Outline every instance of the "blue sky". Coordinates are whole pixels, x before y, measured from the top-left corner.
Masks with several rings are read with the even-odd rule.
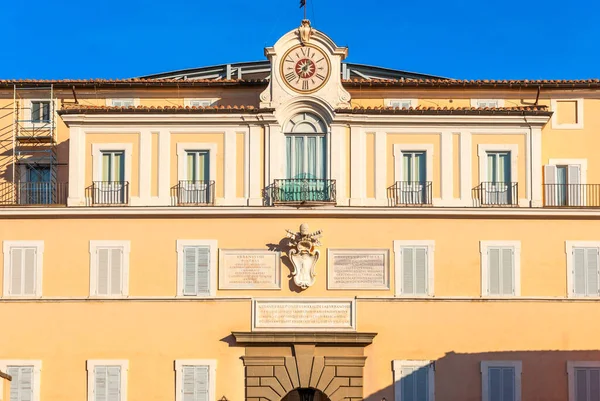
[[[47,79],[72,78],[124,78],[179,69],[233,62],[263,60],[263,47],[271,45],[284,33],[298,26],[302,17],[298,0],[231,0],[223,1],[191,0],[103,0],[99,1],[63,0],[4,1],[0,7],[3,29],[3,50],[0,54],[0,79],[26,78]],[[424,1],[380,0],[307,0],[309,17],[314,27],[331,36],[338,45],[350,47],[347,61],[463,79],[578,79],[600,77],[600,25],[597,21],[600,0],[495,1],[485,0]]]

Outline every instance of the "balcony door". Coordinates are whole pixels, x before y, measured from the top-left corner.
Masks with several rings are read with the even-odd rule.
[[[31,205],[36,204],[51,204],[53,191],[51,179],[51,168],[47,165],[40,165],[36,166],[27,166],[26,171],[26,181],[19,184],[20,204],[27,204]]]
[[[189,203],[207,203],[210,198],[209,190],[210,190],[209,158],[210,156],[209,151],[205,150],[201,151],[186,151],[186,174],[185,181],[180,182],[180,202]]]
[[[97,188],[97,203],[112,204],[125,202],[125,188],[124,167],[125,155],[123,151],[102,151],[102,181],[98,182],[96,186]]]
[[[487,173],[486,182],[482,183],[483,190],[484,202],[488,204],[512,204],[512,195],[511,156],[510,152],[487,152]]]
[[[426,178],[426,152],[415,152],[409,151],[407,152],[402,152],[402,180],[400,183],[400,197],[399,202],[403,204],[423,204],[427,203]]]
[[[328,175],[327,166],[327,134],[326,125],[317,117],[310,113],[302,113],[297,115],[287,123],[285,132],[286,150],[286,179],[283,187],[284,195],[287,200],[326,200],[328,188],[327,179]]]
[[[581,167],[578,165],[550,165],[545,167],[545,189],[546,195],[545,206],[585,206],[588,199],[588,195],[587,187],[581,183]],[[590,194],[595,194],[592,190]]]

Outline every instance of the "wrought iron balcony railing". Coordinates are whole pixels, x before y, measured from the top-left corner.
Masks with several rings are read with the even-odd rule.
[[[87,193],[86,197],[90,200],[92,205],[125,205],[129,203],[129,182],[125,181],[93,181],[92,185],[86,189]]]
[[[287,204],[302,205],[310,205],[336,203],[336,181],[331,179],[298,178],[300,179],[280,179],[274,180],[273,184],[265,190],[265,203],[268,205]]]
[[[518,206],[518,183],[514,182],[483,182],[473,189],[473,199],[476,206]]]
[[[421,206],[432,205],[432,181],[397,181],[392,187],[388,188],[388,196],[393,202],[392,206]]]
[[[544,184],[544,207],[600,207],[600,184]]]
[[[37,206],[48,205],[66,205],[68,194],[68,183],[44,182],[23,182],[15,183],[5,182],[0,184],[0,205],[33,205]]]
[[[213,205],[215,197],[215,181],[179,181],[177,185],[172,188],[172,198],[175,205],[180,206],[198,206]]]

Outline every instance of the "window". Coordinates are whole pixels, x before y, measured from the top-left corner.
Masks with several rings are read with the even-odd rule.
[[[385,99],[385,104],[389,107],[397,108],[402,109],[408,109],[412,107],[417,107],[417,99]]]
[[[471,99],[471,107],[482,108],[493,108],[504,107],[504,100],[502,99]]]
[[[520,252],[521,246],[520,241],[480,241],[482,293],[483,296],[509,296],[520,295]]]
[[[200,99],[184,99],[184,104],[185,106],[194,107],[209,107],[213,105],[219,99],[217,99],[198,98]]]
[[[435,388],[434,383],[434,364],[430,361],[393,360],[394,380],[394,389],[395,401],[433,401]]]
[[[216,360],[175,360],[176,380],[176,401],[215,401],[216,370]]]
[[[518,145],[514,144],[501,144],[495,145],[489,144],[480,144],[478,147],[480,184],[477,188],[476,198],[484,205],[514,205],[518,204],[518,196],[516,180],[518,176],[517,171]]]
[[[32,100],[31,103],[31,123],[46,123],[50,122],[51,118],[51,101],[42,101]]]
[[[431,296],[434,294],[433,287],[433,275],[434,241],[394,241],[395,263],[396,296]]]
[[[93,198],[91,203],[104,204],[127,204],[129,201],[129,184],[131,177],[131,162],[133,145],[130,143],[106,143],[102,144],[92,144],[93,168],[93,186],[90,194]]]
[[[584,206],[588,204],[588,196],[591,196],[586,185],[587,167],[587,159],[551,159],[549,165],[544,166],[544,172],[545,180],[544,184],[545,198],[544,206]]]
[[[584,101],[581,97],[577,99],[551,99],[551,110],[554,112],[551,118],[553,129],[583,129],[583,117]]]
[[[130,98],[120,98],[118,99],[107,99],[108,106],[119,107],[132,107],[137,106],[139,102],[138,99]]]
[[[128,361],[124,360],[87,360],[88,388],[88,401],[127,401],[127,383]]]
[[[42,293],[42,274],[44,243],[43,241],[4,241],[3,245],[4,261],[4,283],[3,293],[5,297],[15,296],[32,297],[41,297]]]
[[[90,241],[90,296],[128,296],[129,266],[130,241]]]
[[[596,401],[599,399],[600,391],[600,362],[594,361],[569,361],[567,364],[568,379],[569,395],[569,401]]]
[[[41,361],[37,360],[0,360],[0,369],[12,376],[12,380],[9,385],[10,387],[10,401],[40,401],[40,387]],[[3,383],[6,381],[0,379],[0,396],[4,393]]]
[[[327,150],[326,125],[316,116],[309,113],[301,113],[293,118],[287,123],[285,131],[286,137],[286,151],[287,157],[286,170],[288,179],[302,179],[306,178],[323,179],[327,178]]]
[[[37,205],[46,204],[51,204],[55,200],[53,196],[56,184],[52,182],[52,171],[50,165],[40,165],[32,166],[28,165],[23,167],[22,173],[24,172],[25,180],[20,183],[18,187],[19,199],[19,204]]]
[[[521,401],[521,383],[522,365],[521,361],[481,361],[482,385],[482,401]]]
[[[214,296],[216,293],[216,281],[217,241],[213,240],[177,240],[178,264],[178,288],[177,295],[183,297],[191,297]]]
[[[569,295],[575,297],[596,297],[600,296],[599,261],[600,243],[594,242],[577,242],[567,241],[566,245]]]

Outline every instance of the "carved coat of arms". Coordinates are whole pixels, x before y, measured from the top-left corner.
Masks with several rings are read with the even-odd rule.
[[[323,235],[321,230],[311,233],[307,224],[301,224],[299,233],[287,230],[287,237],[290,239],[289,244],[290,248],[288,255],[294,268],[292,274],[294,282],[300,288],[305,289],[314,284],[316,275],[315,267],[321,253],[314,248],[321,245],[319,238]]]

